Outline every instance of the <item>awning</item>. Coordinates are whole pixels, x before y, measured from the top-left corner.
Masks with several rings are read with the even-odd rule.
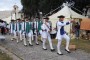
[[[81,30],[90,30],[90,19],[82,19],[80,27]]]

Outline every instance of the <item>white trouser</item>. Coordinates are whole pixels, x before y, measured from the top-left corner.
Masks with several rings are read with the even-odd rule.
[[[38,44],[38,39],[37,32],[35,38],[35,43]]]
[[[16,31],[14,31],[14,36],[16,39]]]
[[[19,31],[20,40],[22,41],[22,31]]]
[[[35,43],[38,44],[38,38],[37,34],[38,36],[36,29],[35,31],[34,34],[35,32],[34,38],[35,36]]]
[[[66,41],[66,50],[70,51],[69,50],[68,48],[69,46],[70,39],[68,35],[64,34],[65,35],[61,35],[61,39],[58,39],[57,48],[57,52],[61,54],[60,48],[63,37]]]
[[[32,31],[28,33],[28,38],[29,44],[33,45],[32,44],[32,40],[33,32]]]
[[[32,34],[31,38],[32,42],[34,40],[33,36],[33,32]]]
[[[39,31],[40,35],[41,36],[42,32],[42,30]],[[41,37],[41,41],[42,41],[42,37]]]
[[[49,44],[51,49],[54,49],[52,45],[52,42],[50,34],[48,32],[48,38]]]
[[[32,33],[34,32],[30,31],[32,32],[26,33],[26,36],[24,31],[22,35],[23,37],[24,46],[25,45],[27,45],[27,40],[25,39],[28,39],[30,45],[31,44],[32,46],[32,40],[31,42],[32,38]],[[27,36],[29,38],[24,37]]]
[[[45,46],[46,40],[47,39],[48,39],[50,47],[50,49],[54,49],[52,45],[52,41],[49,33],[48,32],[47,38],[42,38],[43,40],[43,48],[46,49],[46,44]]]
[[[24,45],[27,45],[26,37],[25,32],[22,33],[23,41]]]
[[[42,30],[39,31],[40,35],[42,34]]]
[[[22,40],[22,33],[21,35],[22,31],[21,30],[16,32],[17,34],[17,42],[18,44],[19,40]]]
[[[12,35],[11,40],[14,38],[16,38],[16,33],[14,29],[12,32],[11,30],[11,37]]]
[[[46,44],[45,46],[46,40],[46,38],[43,38],[43,48],[46,49]]]
[[[27,45],[27,43],[25,35],[23,35],[23,39],[24,45]]]

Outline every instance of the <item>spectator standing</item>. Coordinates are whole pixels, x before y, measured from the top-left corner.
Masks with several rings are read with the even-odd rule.
[[[80,31],[80,26],[78,22],[76,22],[74,29],[75,27],[75,33],[76,39],[79,39]]]
[[[1,34],[4,35],[5,33],[5,29],[6,25],[4,21],[2,21],[1,26]]]

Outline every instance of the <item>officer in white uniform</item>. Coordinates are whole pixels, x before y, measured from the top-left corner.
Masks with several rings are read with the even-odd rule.
[[[57,48],[57,54],[62,55],[63,55],[60,50],[61,43],[63,38],[66,40],[66,45],[65,52],[66,50],[69,54],[70,53],[69,46],[70,38],[66,33],[64,30],[64,26],[65,26],[71,23],[72,22],[74,21],[65,22],[63,21],[65,17],[62,15],[57,17],[59,18],[59,21],[57,23],[57,32],[56,39],[58,39]]]
[[[11,20],[11,22],[9,26],[10,30],[10,33],[12,37],[11,36],[11,40],[12,40],[16,39],[16,35],[15,28],[15,21],[13,20]]]
[[[45,20],[42,25],[41,27],[42,29],[42,36],[41,34],[43,43],[43,49],[46,50],[47,50],[46,45],[45,44],[47,39],[48,39],[50,46],[51,51],[55,51],[55,50],[52,45],[52,42],[50,34],[50,24],[48,22],[49,17],[48,19],[47,17],[43,19],[45,19]]]

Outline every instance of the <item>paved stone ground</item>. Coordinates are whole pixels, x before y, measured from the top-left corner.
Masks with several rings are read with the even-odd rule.
[[[4,47],[0,46],[0,50],[8,55],[14,60],[21,60],[21,59],[12,53],[6,49]]]
[[[49,44],[47,47],[49,49],[45,51],[42,49],[42,45],[40,41],[38,46],[37,44],[36,46],[33,42],[34,47],[33,45],[32,47],[30,46],[25,47],[23,44],[23,42],[21,42],[17,44],[15,40],[13,41],[10,40],[10,36],[6,36],[6,41],[2,42],[0,42],[0,44],[10,51],[11,52],[18,56],[20,58],[24,60],[90,60],[90,54],[84,52],[80,50],[73,51],[73,52],[69,54],[66,52],[65,52],[63,47],[61,47],[62,51],[64,55],[62,56],[57,55],[56,50],[55,52],[51,52],[49,48]],[[55,44],[54,47],[56,48]]]

